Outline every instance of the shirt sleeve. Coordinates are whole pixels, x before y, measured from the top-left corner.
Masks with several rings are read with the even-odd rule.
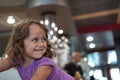
[[[44,66],[50,66],[55,67],[55,63],[52,59],[44,57],[42,58],[41,59],[37,61],[37,64],[36,62],[37,67]]]

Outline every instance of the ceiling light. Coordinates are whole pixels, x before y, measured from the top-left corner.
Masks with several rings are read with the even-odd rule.
[[[93,36],[89,36],[85,39],[88,41],[89,41],[89,42],[94,40]]]
[[[59,29],[56,27],[54,27],[54,31],[57,31]]]
[[[84,57],[83,60],[85,62],[89,61],[88,60],[87,57]]]
[[[95,48],[96,47],[95,43],[90,43],[89,46],[89,48]]]
[[[53,28],[55,27],[55,23],[53,21],[51,24],[52,29]]]
[[[63,30],[61,28],[59,31],[58,29],[58,34],[63,34]]]
[[[49,24],[49,20],[46,19],[45,21],[45,25],[48,25]]]
[[[67,39],[65,39],[65,42],[68,43],[70,41]]]
[[[54,33],[51,29],[50,34],[50,35],[54,35],[52,34]]]
[[[92,70],[89,71],[89,76],[93,76],[94,75],[94,71]]]
[[[65,36],[62,36],[61,39],[64,40],[66,39]]]
[[[8,16],[7,21],[8,24],[14,24],[15,22],[15,18],[12,16]]]
[[[40,23],[43,24],[44,23],[43,20],[40,20]]]

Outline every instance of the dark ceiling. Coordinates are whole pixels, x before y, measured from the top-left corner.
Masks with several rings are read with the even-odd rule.
[[[90,29],[87,27],[93,27],[91,26],[95,27],[94,26],[100,27],[101,24],[101,26],[104,25],[108,25],[117,24],[120,22],[119,19],[120,8],[119,10],[120,4],[120,0],[67,0],[71,10],[73,17],[74,20],[76,25],[77,29],[82,29],[82,27],[87,28],[85,29]]]
[[[90,28],[88,27],[97,26],[97,28],[99,24],[99,27],[103,25],[106,25],[119,24],[120,22],[119,18],[120,14],[119,15],[120,11],[119,7],[120,5],[120,0],[67,0],[67,2],[70,8],[74,22],[75,22],[75,26],[78,31],[81,29],[81,32],[83,28],[88,29]],[[26,6],[26,0],[0,0],[0,24],[1,26],[6,26],[4,20],[5,17],[6,19],[6,16],[13,15],[15,15],[18,21],[22,19],[27,18],[26,9],[25,4]],[[2,27],[2,28],[0,27],[2,29],[4,28]]]

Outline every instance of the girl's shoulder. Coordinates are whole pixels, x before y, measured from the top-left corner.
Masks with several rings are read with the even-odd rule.
[[[51,66],[55,66],[55,61],[54,63],[53,59],[45,57],[42,57],[42,58],[36,61],[36,65],[39,66],[45,66],[50,65]]]

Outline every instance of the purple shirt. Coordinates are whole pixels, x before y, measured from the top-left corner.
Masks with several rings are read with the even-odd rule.
[[[44,57],[36,61],[30,65],[24,68],[21,63],[18,69],[18,71],[22,79],[23,80],[30,80],[33,75],[38,67],[45,65],[53,66],[52,67],[52,71],[47,80],[74,80],[71,76],[66,73],[57,66],[53,60],[49,58]]]

